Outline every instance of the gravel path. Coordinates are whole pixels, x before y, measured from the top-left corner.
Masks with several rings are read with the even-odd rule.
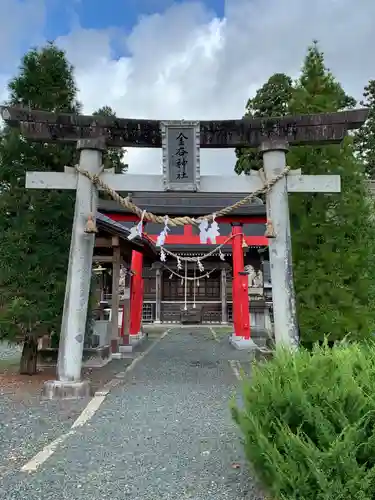
[[[21,473],[4,478],[2,499],[7,500],[46,500],[58,498],[62,500],[98,500],[104,498],[142,500],[177,499],[232,500],[261,498],[251,479],[244,458],[236,429],[231,420],[228,407],[229,400],[236,387],[236,380],[228,363],[230,359],[246,359],[247,355],[233,350],[226,342],[215,342],[207,329],[196,330],[175,329],[156,346],[129,374],[124,383],[113,390],[89,423],[68,439],[42,467],[37,473],[25,476]]]
[[[89,399],[85,399],[73,401],[46,401],[41,398],[41,390],[45,376],[21,377],[15,375],[13,380],[12,374],[4,379],[0,373],[0,485],[6,477],[15,475],[22,466],[26,462],[58,436],[69,431],[73,423],[88,403]],[[127,365],[131,363],[131,359],[124,360],[114,360],[104,367],[92,371],[86,370],[85,377],[90,379],[92,389],[97,390],[106,382],[112,379],[118,373],[126,369]],[[50,379],[54,376],[50,374]]]

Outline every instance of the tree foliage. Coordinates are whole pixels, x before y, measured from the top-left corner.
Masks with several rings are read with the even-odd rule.
[[[359,129],[355,135],[355,142],[356,150],[361,160],[364,164],[367,175],[372,179],[375,180],[375,80],[370,80],[364,91],[364,100],[360,102],[362,106],[368,108],[369,112],[368,117],[364,125]]]
[[[272,361],[253,367],[251,380],[244,382],[242,403],[240,407],[234,403],[232,407],[233,416],[242,432],[246,455],[267,491],[267,497],[283,500],[344,500],[356,498],[363,500],[375,498],[375,443],[374,436],[375,414],[375,401],[373,397],[373,388],[375,381],[375,352],[374,345],[357,344],[315,347],[312,352],[302,349],[295,353],[279,350]]]
[[[341,176],[341,194],[294,194],[290,196],[290,208],[293,219],[292,237],[294,270],[300,327],[303,340],[311,341],[328,335],[335,340],[349,334],[353,337],[367,337],[374,326],[374,290],[375,268],[373,262],[375,247],[375,230],[373,218],[374,203],[368,190],[363,164],[355,158],[352,138],[348,137],[339,145],[330,145],[323,147],[295,147],[288,156],[288,164],[296,168],[302,168],[304,174],[336,174]],[[315,43],[308,51],[300,77],[296,84],[289,110],[291,114],[300,114],[339,111],[355,106],[355,100],[345,94],[344,90],[324,64],[324,57]]]
[[[340,338],[348,334],[361,337],[369,335],[374,325],[374,291],[375,270],[372,256],[375,250],[375,230],[373,216],[374,204],[369,194],[363,164],[355,157],[352,138],[346,138],[341,145],[293,147],[287,156],[287,164],[294,168],[301,168],[304,174],[337,174],[341,176],[342,192],[338,194],[289,194],[292,234],[294,274],[300,328],[302,341],[310,342],[328,335],[333,339]],[[324,56],[315,42],[308,50],[299,79],[282,94],[285,101],[277,100],[275,105],[252,110],[252,115],[265,109],[273,115],[278,111],[284,114],[302,114],[339,111],[355,106],[355,100],[346,94],[341,85],[324,65]],[[264,95],[267,84],[255,95],[263,98],[257,101],[259,106],[274,98],[274,94]],[[249,168],[244,161],[238,171]],[[290,82],[284,74],[284,83]],[[240,156],[236,166],[241,165]]]
[[[127,151],[122,148],[108,148],[108,149],[103,156],[103,160],[105,168],[114,168],[115,173],[126,173],[128,166],[124,162],[124,158]],[[94,116],[98,116],[111,117],[116,118],[116,114],[112,108],[108,106],[104,106],[93,113]]]
[[[316,41],[309,48],[302,68],[300,77],[294,86],[291,101],[288,105],[289,113],[299,114],[316,113],[324,113],[353,108],[356,104],[356,100],[346,94],[340,83],[336,80],[332,73],[325,67],[324,58],[324,54],[320,50]]]
[[[244,117],[249,117],[256,118],[285,116],[288,112],[288,106],[292,96],[292,79],[284,74],[274,74],[256,93],[254,98],[248,100]],[[262,165],[262,156],[256,149],[250,148],[236,148],[236,152],[237,160],[235,168],[235,172],[239,174],[243,172],[248,174],[251,169],[258,170]]]
[[[0,333],[2,338],[19,340],[27,333],[28,337],[59,329],[63,304],[75,196],[73,192],[26,190],[25,185],[25,174],[27,170],[50,171],[63,171],[64,166],[75,162],[75,147],[53,144],[33,143],[24,139],[18,130],[6,128],[3,131],[0,144],[0,184],[2,192],[0,198],[0,231],[2,238],[0,249],[0,286],[1,290]],[[75,112],[80,111],[72,67],[67,61],[64,53],[51,43],[42,48],[32,50],[22,58],[19,73],[9,84],[10,97],[9,104],[28,106],[33,109],[42,109],[50,111]],[[35,367],[35,361],[25,370],[31,373]]]
[[[63,306],[75,196],[75,192],[50,190],[46,191],[25,189],[25,173],[30,170],[63,172],[65,165],[74,165],[78,160],[75,145],[33,143],[24,139],[20,131],[6,127],[0,137],[0,231],[2,238],[0,249],[0,338],[11,340],[26,340],[25,345],[29,346],[21,360],[21,371],[31,373],[36,371],[36,340],[39,335],[52,332],[59,334]],[[66,59],[65,53],[51,42],[42,48],[29,51],[22,59],[18,75],[9,82],[9,104],[55,112],[80,113],[81,106],[77,99],[78,90],[75,83],[73,68]],[[109,149],[104,158],[106,168],[114,167],[116,172],[123,172],[127,168],[123,163],[123,150]],[[116,116],[111,108],[103,107],[97,111],[97,115]]]
[[[19,75],[11,80],[8,85],[10,96],[10,105],[17,105],[54,112],[78,113],[82,107],[77,100],[77,89],[74,78],[73,67],[69,64],[63,51],[58,49],[53,43],[49,43],[42,48],[30,50],[22,59],[19,70]]]

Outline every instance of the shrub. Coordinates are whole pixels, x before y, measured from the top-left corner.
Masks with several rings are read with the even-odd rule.
[[[330,349],[327,344],[314,347],[312,351],[302,349],[293,354],[285,350],[278,350],[273,360],[263,365],[254,366],[251,381],[244,381],[242,406],[232,403],[232,414],[243,435],[246,455],[263,484],[274,499],[291,499],[347,500],[353,498],[360,500],[375,498],[375,401],[374,397],[375,381],[375,348],[372,344],[362,345],[341,343]]]

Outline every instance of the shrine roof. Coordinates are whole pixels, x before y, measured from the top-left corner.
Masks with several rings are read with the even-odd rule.
[[[131,201],[141,208],[159,215],[163,215],[167,214],[171,216],[182,215],[199,216],[219,211],[220,209],[233,204],[248,195],[248,193],[239,193],[235,196],[231,196],[213,193],[166,192],[154,193],[138,192],[131,195]],[[255,203],[251,203],[233,211],[231,215],[239,216],[256,215],[265,215],[266,209],[265,204]],[[114,213],[132,213],[112,200],[99,199],[99,210],[103,212]]]
[[[157,258],[157,249],[153,241],[145,235],[141,236],[143,238],[137,237],[131,240],[127,239],[131,231],[124,226],[115,221],[108,217],[104,214],[98,212],[96,215],[96,223],[99,229],[107,231],[111,234],[115,235],[126,242],[132,250],[136,250],[142,253],[146,254],[150,257]]]

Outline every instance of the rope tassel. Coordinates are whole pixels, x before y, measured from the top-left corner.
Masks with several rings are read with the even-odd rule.
[[[266,226],[265,237],[268,238],[272,239],[276,237],[276,235],[274,229],[273,224],[271,220],[267,220]]]
[[[98,231],[93,215],[94,214],[89,214],[87,220],[85,227],[84,232],[89,234],[92,233],[97,233]]]

